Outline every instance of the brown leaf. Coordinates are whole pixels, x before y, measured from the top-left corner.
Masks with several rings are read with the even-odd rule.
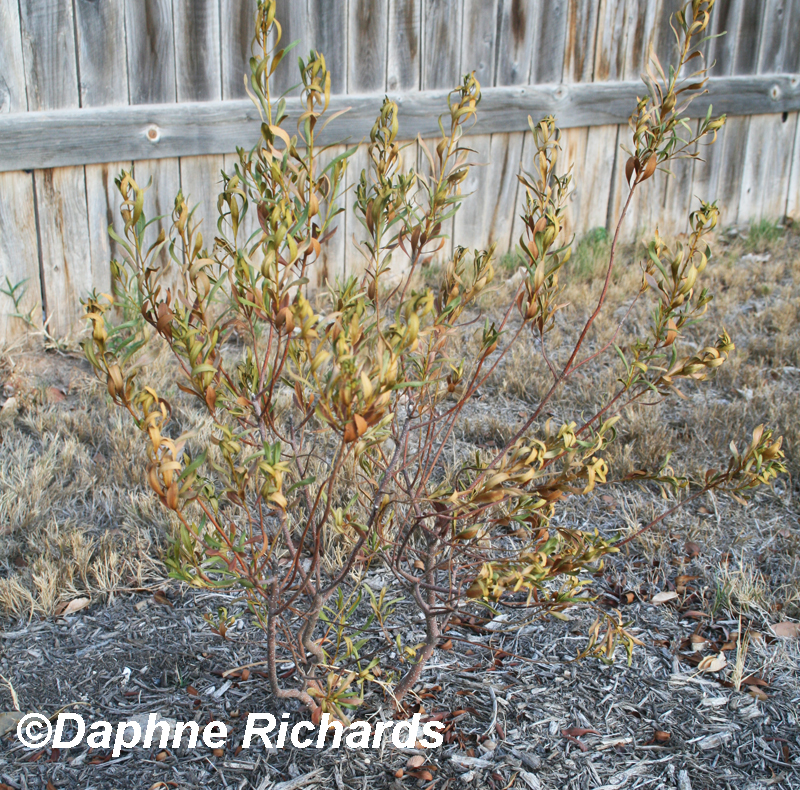
[[[168,752],[166,751],[160,751],[156,756],[156,761],[164,761],[168,756]]]
[[[57,789],[50,779],[48,779],[46,786],[46,790],[57,790]]]
[[[453,649],[453,644],[451,639],[449,639],[443,643],[439,646],[441,650],[450,651]]]
[[[53,403],[62,402],[66,400],[66,396],[64,392],[60,389],[54,386],[50,386],[47,390],[47,398],[48,402]]]
[[[198,692],[192,685],[188,685],[186,688],[187,694],[190,696],[198,696]]]
[[[363,435],[366,431],[368,427],[367,421],[360,414],[354,415],[354,420],[357,431],[359,437]]]
[[[423,766],[425,762],[425,758],[421,755],[412,755],[407,762],[407,767],[411,769],[417,769]]]
[[[56,608],[55,613],[58,616],[66,616],[78,611],[88,606],[91,602],[89,598],[85,597],[81,597],[61,604]]]
[[[394,774],[395,778],[402,779],[404,775],[404,771],[402,768],[397,770]]]
[[[768,682],[757,676],[750,675],[743,679],[742,682],[743,685],[769,687],[770,684]]]
[[[800,637],[800,623],[795,623],[788,621],[783,621],[771,626],[771,629],[776,636],[790,639]]]
[[[648,179],[652,176],[656,169],[658,163],[656,155],[651,155],[644,166],[640,182]]]
[[[684,549],[687,556],[691,558],[698,557],[701,553],[701,547],[696,543],[690,541],[686,541]]]
[[[748,686],[748,693],[757,699],[761,701],[765,701],[768,699],[768,695],[760,689],[752,686]]]
[[[654,740],[661,742],[665,742],[670,740],[671,734],[666,731],[656,730],[654,733]]]
[[[355,442],[358,437],[358,430],[356,425],[354,421],[350,421],[345,427],[344,435],[344,439],[345,443],[350,443]]]
[[[428,782],[433,781],[433,776],[429,770],[422,769],[424,770],[410,771],[409,775],[421,780]]]
[[[630,185],[631,178],[637,166],[638,162],[636,157],[632,156],[627,159],[625,171],[627,183]]]
[[[154,593],[153,597],[155,602],[163,606],[172,607],[172,604],[167,597],[163,592],[159,590]]]
[[[241,673],[240,680],[244,681],[248,680],[251,674],[249,669],[245,668]]]

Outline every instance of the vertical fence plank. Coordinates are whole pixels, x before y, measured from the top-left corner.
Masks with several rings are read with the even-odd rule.
[[[786,209],[791,173],[791,163],[797,123],[797,112],[783,115],[763,115],[751,116],[748,121],[747,140],[741,172],[741,189],[739,199],[739,223],[763,219],[781,219]],[[784,60],[789,44],[784,45],[787,24],[786,3],[782,0],[766,0],[760,4],[758,26],[760,39],[754,47],[750,38],[739,37],[747,64],[755,62],[759,73],[780,72],[784,70]],[[755,28],[754,19],[747,22]]]
[[[499,0],[499,23],[497,47],[497,56],[496,85],[514,85],[527,83],[529,79],[534,40],[537,3],[524,0]]]
[[[36,170],[34,179],[38,209],[45,309],[51,333],[58,336],[68,335],[81,328],[81,309],[79,298],[91,288],[92,273],[88,252],[89,242],[84,167],[65,167],[48,170]],[[23,50],[29,110],[63,109],[79,107],[79,99],[74,22],[71,3],[22,1],[20,5],[20,18],[23,35]]]
[[[308,0],[277,0],[277,12],[276,16],[282,27],[282,37],[279,45],[284,48],[297,41],[298,45],[287,55],[273,77],[276,97],[298,84],[300,80],[297,66],[298,56],[306,59],[310,48],[315,45],[311,37]]]
[[[386,83],[388,7],[388,0],[350,0],[348,26],[347,89],[348,93],[366,93],[384,91]]]
[[[172,102],[176,101],[175,57],[171,0],[125,0],[125,13],[130,104],[144,104]]]
[[[420,64],[421,46],[420,17],[422,0],[389,0],[387,48],[387,68],[386,87],[389,92],[420,89]]]
[[[176,101],[176,73],[172,7],[172,0],[125,0],[129,95],[131,104],[156,103],[171,103]],[[151,184],[146,194],[144,211],[147,217],[163,217],[152,228],[153,240],[161,229],[168,230],[175,197],[181,186],[178,158],[136,161],[133,165],[134,177],[141,187]],[[163,267],[170,269],[170,259],[167,251],[163,250],[159,259]]]
[[[220,25],[218,0],[173,0],[173,20],[174,28],[177,102],[221,100],[222,96],[220,57]],[[210,250],[217,232],[217,197],[221,187],[221,172],[224,166],[223,155],[180,157],[180,177],[181,189],[191,208],[197,205],[195,219],[201,221],[200,228],[205,246]]]
[[[423,39],[422,58],[422,89],[452,88],[459,83],[460,76],[459,72],[462,32],[462,13],[463,3],[458,0],[423,0],[422,35]]]
[[[532,31],[531,59],[528,82],[533,83],[557,83],[562,81],[566,56],[567,36],[567,27],[570,21],[571,0],[531,0],[524,4],[530,17],[530,24]],[[517,186],[512,218],[511,238],[509,244],[510,249],[514,249],[523,231],[523,225],[520,215],[526,190],[517,181]],[[520,167],[524,169],[530,166],[532,154],[530,132],[522,134]],[[566,132],[561,144],[569,146],[568,134]],[[578,8],[571,13],[578,13],[582,10]],[[500,48],[504,47],[506,43],[500,43]],[[534,122],[538,122],[540,118],[533,118]]]
[[[569,0],[566,28],[567,36],[565,44],[564,61],[562,78],[564,82],[587,82],[592,80],[593,76],[595,57],[595,47],[598,19],[598,2],[594,0]]]
[[[76,24],[80,85],[81,107],[128,103],[128,87],[124,14],[124,9],[119,3],[101,3],[94,0],[75,0]]]
[[[247,98],[244,81],[245,74],[249,78],[250,73],[249,62],[251,55],[251,47],[255,33],[255,4],[247,0],[220,0],[220,14],[221,78],[222,98],[226,100]]]
[[[466,197],[454,219],[452,243],[470,249],[479,249],[489,245],[495,238],[496,228],[492,225],[502,187],[502,166],[507,153],[503,151],[503,135],[472,135],[464,143],[475,151],[471,156],[472,161],[480,165],[472,168],[461,189]],[[479,83],[488,87],[494,85],[495,46],[497,11],[497,3],[485,0],[465,0],[464,7],[460,61],[460,72],[465,74],[474,71]],[[494,146],[491,141],[496,138]]]
[[[386,88],[387,68],[388,0],[350,0],[349,6],[347,60],[347,91],[351,93],[381,92]],[[354,211],[355,190],[362,169],[368,167],[369,162],[366,144],[362,141],[357,153],[350,162],[346,175],[348,190],[344,196],[346,210],[338,217],[339,225],[336,235],[329,241],[317,267],[315,277],[321,283],[334,280],[337,275],[361,273],[367,261],[354,244],[364,241],[365,233]],[[343,256],[347,262],[346,266],[336,260],[337,255]],[[331,153],[335,156],[343,150],[336,148]],[[350,145],[359,141],[351,140]]]
[[[330,0],[307,0],[311,40],[314,48],[325,55],[326,63],[331,75],[331,92],[337,94],[347,92],[347,72],[349,43],[348,34],[347,2],[330,2]],[[352,42],[354,47],[358,42]]]
[[[41,288],[35,215],[33,179],[30,174],[19,172],[0,173],[0,285],[6,287],[6,277],[12,286],[22,283],[25,292],[20,304],[20,312],[27,313],[32,310],[35,323],[40,324]],[[4,32],[3,46],[0,50],[0,113],[27,111],[27,103],[18,1],[14,0],[0,0],[0,27]],[[13,341],[25,335],[26,329],[24,322],[9,315],[13,310],[13,301],[0,294],[0,341]]]
[[[568,26],[571,22],[569,16],[571,1],[567,0],[534,0],[532,7],[537,19],[535,26],[536,34],[530,72],[530,83],[555,83],[563,81],[575,81],[564,76],[564,67],[568,37]]]
[[[75,4],[81,103],[83,107],[129,103],[124,9],[121,5],[100,3],[89,0],[77,0]],[[109,237],[108,226],[118,221],[121,198],[113,180],[122,169],[131,170],[132,162],[85,165],[86,194],[92,285],[101,292],[109,293],[111,288],[109,260],[120,255],[117,243]]]
[[[714,76],[728,76],[732,72],[735,54],[736,28],[738,17],[738,0],[717,0],[712,17],[711,34],[716,37],[709,40],[706,55],[706,65]],[[722,168],[725,143],[730,123],[720,131],[714,144],[703,144],[700,148],[700,157],[694,164],[692,191],[693,196],[705,201],[712,201],[718,198],[719,181]],[[720,205],[724,220],[726,212],[724,201]]]
[[[573,189],[565,220],[565,234],[579,237],[596,227],[605,227],[607,221],[609,201],[613,193],[613,175],[616,164],[617,127],[611,125],[590,128],[586,130],[571,129],[564,132],[562,140],[564,151],[559,169],[563,173],[569,166],[573,167]],[[612,64],[617,64],[623,50],[621,35],[615,37],[605,32],[607,27],[615,28],[614,3],[604,0],[600,3],[587,3],[580,0],[570,0],[567,17],[567,33],[564,56],[563,82],[587,82],[597,78],[606,79]]]

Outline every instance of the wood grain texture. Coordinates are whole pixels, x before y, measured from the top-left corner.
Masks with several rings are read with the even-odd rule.
[[[218,0],[173,0],[173,17],[175,29],[175,50],[177,97],[178,102],[194,101],[203,102],[220,100],[222,96],[219,9]],[[218,209],[217,198],[221,185],[221,172],[224,167],[223,154],[180,157],[180,179],[181,189],[191,209],[196,206],[194,217],[199,222],[205,248],[212,249],[217,232]]]
[[[44,306],[50,333],[57,337],[73,336],[83,328],[83,312],[79,299],[87,294],[93,287],[84,167],[65,167],[34,171],[36,198],[39,222],[39,237],[43,276]]]
[[[176,79],[176,97],[178,102],[222,100],[221,79],[219,0],[173,0],[173,15]]]
[[[421,87],[420,67],[421,47],[420,31],[422,0],[389,0],[387,47],[387,64],[386,87],[388,91],[416,90]]]
[[[20,312],[27,313],[33,310],[33,319],[36,325],[41,325],[42,301],[39,272],[38,243],[34,209],[33,178],[31,174],[13,172],[0,174],[0,275],[0,284],[6,289],[6,277],[12,287],[21,283],[25,290],[20,306]],[[28,331],[24,321],[11,317],[13,302],[0,293],[0,342],[23,341]]]
[[[177,95],[175,47],[172,0],[125,0],[129,91],[131,107],[124,111],[139,111],[138,105],[149,102],[166,111],[173,111],[180,106],[176,104]],[[134,161],[133,176],[141,187],[151,184],[146,194],[144,211],[147,217],[164,217],[149,229],[154,241],[161,229],[168,231],[175,197],[180,188],[180,172],[178,156],[181,152],[178,148],[167,157],[154,161]],[[118,145],[115,158],[136,160],[142,158]],[[171,264],[167,250],[162,250],[159,260],[163,267],[170,268]],[[146,141],[153,132],[149,124],[139,130],[139,135]]]
[[[74,24],[71,4],[53,0],[21,0],[19,8],[22,33],[24,64],[28,102],[28,110],[44,110],[79,106],[79,98],[75,46]]]
[[[570,80],[563,77],[568,35],[570,0],[534,0],[533,8],[537,15],[536,30],[530,73],[530,83],[552,83]]]
[[[473,72],[481,85],[488,87],[495,84],[497,13],[497,0],[463,0],[463,14],[459,76]]]
[[[757,221],[761,219],[781,219],[785,213],[789,192],[797,123],[797,113],[787,114],[786,120],[764,115],[750,117],[747,144],[742,165],[741,188],[738,213],[740,221]]]
[[[310,38],[313,48],[325,55],[326,63],[331,76],[331,93],[340,94],[347,92],[348,61],[349,53],[347,3],[327,0],[305,0],[308,4],[308,18]],[[302,56],[309,54],[301,51]],[[355,47],[357,42],[352,42]]]
[[[220,28],[222,99],[243,99],[247,97],[244,82],[245,75],[250,76],[249,59],[251,55],[251,48],[255,32],[254,4],[248,0],[220,0],[220,18],[223,22]]]
[[[33,316],[37,324],[41,324],[41,288],[34,204],[33,179],[31,174],[19,172],[0,173],[0,282],[5,287],[7,277],[12,286],[24,281],[25,292],[20,307],[23,312],[34,311]],[[14,0],[0,0],[0,27],[4,32],[3,45],[0,49],[0,114],[26,112],[27,102],[18,1]],[[0,294],[0,340],[11,342],[23,340],[27,330],[24,322],[10,317],[8,312],[13,311],[13,303]]]
[[[344,259],[343,272],[345,276],[358,276],[364,273],[368,261],[361,250],[360,245],[366,237],[366,232],[358,217],[354,207],[355,195],[355,187],[360,178],[362,170],[367,169],[370,161],[366,144],[361,144],[348,162],[346,174],[346,184],[347,192],[341,197],[345,210],[339,217],[339,229],[336,234],[342,233],[344,237],[343,251]],[[334,265],[334,271],[340,268]]]
[[[463,3],[458,0],[422,0],[423,4],[422,33],[423,37],[422,60],[422,89],[429,90],[440,88],[451,89],[460,83],[460,63],[462,32],[462,19]]]
[[[82,310],[79,299],[91,289],[92,281],[84,167],[78,166],[34,171],[34,185],[38,212],[43,301],[50,332],[57,336],[71,335],[82,329]],[[50,110],[59,108],[76,108],[80,105],[74,22],[71,3],[27,1],[20,3],[20,18],[23,37],[23,49],[29,110]]]
[[[23,58],[18,0],[0,0],[0,28],[3,32],[3,45],[0,49],[0,114],[12,112],[23,112],[28,110],[25,80],[25,68]]]
[[[128,103],[128,84],[124,8],[121,3],[107,3],[94,0],[75,0],[75,19],[80,81],[80,98],[82,107]]]
[[[345,226],[345,214],[341,213],[334,219],[332,227],[336,228],[334,235],[323,245],[319,259],[314,262],[310,278],[311,286],[317,288],[324,288],[327,284],[333,284],[337,278],[342,279],[345,275],[346,248],[350,245]],[[322,153],[319,162],[320,170],[324,170],[331,160],[345,151],[345,146],[333,146]],[[340,196],[337,203],[338,207],[344,207],[348,202],[352,202],[352,192]],[[327,210],[327,205],[323,205],[323,210]]]
[[[747,121],[747,140],[741,168],[741,190],[739,194],[738,222],[752,222],[763,218],[780,219],[786,207],[791,174],[791,164],[797,120],[796,113],[786,113],[780,120],[761,115],[753,115]],[[743,22],[760,31],[757,47],[753,47],[753,37],[739,36],[739,44],[747,59],[747,69],[753,60],[759,73],[783,71],[788,45],[783,43],[787,32],[786,15],[789,10],[784,2],[776,0],[764,0],[758,7],[757,13],[748,6],[747,16],[743,15]],[[741,53],[737,49],[737,60]]]
[[[205,102],[104,108],[0,115],[0,170],[96,163],[122,158],[138,160],[234,152],[237,145],[251,145],[259,138],[258,112],[248,99],[228,102]],[[555,114],[561,128],[625,124],[643,86],[637,81],[499,87],[482,90],[481,110],[474,134],[527,130],[527,118]],[[708,83],[709,93],[697,99],[690,107],[688,117],[702,117],[711,103],[715,112],[733,115],[794,112],[800,109],[800,82],[791,75],[764,75],[760,77],[716,78]],[[360,139],[370,131],[383,99],[381,94],[333,96],[328,112],[350,108],[318,137],[320,142],[335,143],[347,138]],[[400,104],[400,132],[404,139],[413,139],[418,133],[428,138],[439,135],[437,119],[447,105],[447,91],[427,91],[418,93],[389,94]],[[300,105],[291,99],[287,106],[290,117],[299,118]]]
[[[348,41],[352,43],[348,47],[347,70],[347,91],[351,93],[360,92],[384,91],[386,86],[388,13],[389,0],[350,0],[349,5],[348,32]]]
[[[498,0],[498,28],[495,85],[511,85],[526,84],[529,80],[536,28],[538,7],[540,3],[536,0]]]
[[[598,18],[598,3],[594,0],[569,0],[566,25],[567,35],[565,45],[562,81],[566,83],[579,82],[587,82],[592,81],[595,63],[595,48]]]
[[[130,104],[146,104],[176,101],[175,54],[171,0],[125,0],[126,32]]]
[[[123,5],[94,2],[90,0],[75,0],[81,103],[83,107],[106,105],[128,104],[129,94],[127,67],[127,48]],[[121,257],[122,252],[117,243],[110,238],[108,231],[110,225],[120,222],[119,212],[122,199],[113,181],[123,168],[130,171],[132,163],[129,161],[87,165],[84,169],[89,242],[90,284],[101,292],[111,293],[110,259]]]

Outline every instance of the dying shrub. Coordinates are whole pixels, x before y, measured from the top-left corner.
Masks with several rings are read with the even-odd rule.
[[[592,327],[604,312],[622,223],[637,187],[679,157],[694,156],[701,139],[713,139],[725,120],[707,115],[685,140],[682,113],[706,82],[702,69],[685,79],[715,0],[692,0],[675,17],[679,59],[665,73],[653,54],[645,80],[648,90],[631,117],[633,139],[625,174],[631,189],[611,241],[602,292],[565,361],[550,358],[545,340],[562,305],[560,277],[571,252],[562,227],[573,174],[559,174],[560,135],[552,116],[530,125],[535,151],[530,170],[518,176],[525,190],[519,250],[527,275],[491,321],[478,303],[494,278],[494,251],[445,250],[444,224],[458,209],[471,155],[461,138],[477,114],[481,89],[473,73],[451,92],[436,143],[418,140],[426,172],[404,169],[397,104],[386,98],[369,137],[369,168],[362,171],[352,199],[364,228],[365,273],[329,283],[325,298],[309,294],[309,273],[334,230],[350,150],[335,157],[315,143],[329,104],[330,76],[322,53],[300,60],[302,113],[293,136],[286,129],[286,100],[273,98],[269,80],[283,57],[274,0],[259,0],[250,89],[263,118],[260,141],[223,178],[216,237],[204,240],[193,211],[179,192],[169,233],[146,243],[145,192],[126,171],[121,174],[124,261],[111,263],[122,292],[132,294],[145,320],[172,350],[180,372],[179,387],[205,409],[214,428],[209,446],[169,433],[170,404],[130,366],[136,342],[107,328],[109,301],[94,295],[85,304],[93,332],[84,349],[115,403],[127,410],[147,441],[149,485],[182,523],[168,561],[173,576],[197,587],[240,590],[266,634],[268,675],[274,694],[344,718],[344,709],[359,704],[359,687],[378,676],[377,659],[360,657],[368,637],[396,642],[387,626],[397,603],[375,595],[362,606],[358,572],[379,566],[393,574],[425,621],[425,642],[399,651],[407,669],[391,690],[398,701],[412,688],[452,617],[484,600],[497,607],[555,609],[585,601],[587,580],[606,556],[631,539],[551,523],[560,502],[612,482],[604,451],[615,438],[615,425],[628,405],[667,398],[683,380],[702,382],[724,363],[734,345],[724,330],[712,347],[683,352],[680,341],[683,328],[701,318],[712,297],[700,284],[711,253],[707,241],[719,218],[716,204],[703,203],[689,216],[689,239],[671,248],[657,233],[647,247],[640,286],[629,302],[652,298],[652,326],[627,351],[593,340]],[[516,343],[536,343],[552,378],[546,393],[503,446],[450,465],[447,450],[467,406]],[[674,505],[641,529],[648,529],[684,504],[713,489],[740,497],[782,471],[780,441],[759,426],[746,447],[696,483],[673,476],[666,464],[613,481],[638,485],[649,481],[674,490]],[[592,360],[616,351],[624,362],[616,391],[597,413],[554,424],[544,411],[566,379]],[[618,641],[633,645],[623,623],[612,617],[591,631],[589,651],[610,658]],[[419,286],[415,274],[436,255],[442,260],[439,288]],[[166,245],[177,273],[170,288],[157,256]],[[258,228],[249,236],[242,230],[248,212],[257,212]],[[468,357],[458,341],[469,330],[477,335]],[[281,679],[277,667],[287,660],[295,669]],[[403,260],[399,283],[387,273]],[[216,628],[222,635],[230,622],[226,611]]]

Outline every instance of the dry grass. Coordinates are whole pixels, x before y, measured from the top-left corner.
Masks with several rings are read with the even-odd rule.
[[[708,498],[639,539],[636,551],[663,570],[651,570],[652,581],[661,581],[687,539],[703,546],[708,583],[727,590],[724,604],[733,611],[748,604],[768,615],[781,608],[797,615],[800,596],[800,537],[797,530],[797,481],[800,470],[800,336],[797,311],[800,303],[800,234],[765,224],[742,234],[721,233],[706,284],[715,295],[706,320],[682,340],[687,346],[707,346],[724,325],[738,348],[713,382],[685,389],[686,399],[631,410],[608,457],[615,476],[661,461],[674,448],[671,464],[679,474],[694,476],[727,459],[731,439],[741,443],[758,423],[765,422],[784,435],[790,476],[747,508],[731,501]],[[108,596],[119,590],[144,586],[164,574],[158,558],[170,534],[170,518],[145,486],[143,445],[126,415],[115,409],[79,358],[54,354],[0,354],[0,407],[5,403],[0,431],[0,607],[10,613],[52,613],[60,603],[77,595]],[[452,457],[500,444],[512,434],[522,412],[550,387],[550,375],[536,343],[520,343],[465,416],[452,448]],[[564,361],[579,324],[595,304],[609,242],[598,232],[580,244],[565,276],[568,306],[548,340],[548,354],[555,365]],[[630,529],[661,511],[659,492],[619,490],[610,497],[571,501],[559,518],[581,524],[594,523],[613,529]],[[554,419],[573,419],[600,405],[621,373],[620,362],[612,354],[583,370],[562,392],[549,409]],[[609,297],[609,314],[620,320],[640,279],[641,247],[629,246],[623,252]],[[648,326],[647,304],[636,305],[616,341],[623,347]],[[202,416],[185,410],[179,397],[173,401],[176,433],[191,424],[203,431]],[[168,361],[163,356],[149,370],[163,392],[175,391]],[[608,321],[590,341],[596,345],[606,339],[617,323]],[[464,339],[466,349],[474,341],[468,332]]]
[[[13,366],[6,361],[4,380],[0,382],[5,395],[0,450],[0,608],[15,614],[50,614],[63,602],[80,595],[109,597],[121,589],[141,587],[163,575],[157,556],[170,527],[167,514],[145,487],[141,472],[144,456],[135,428],[121,414],[109,408],[102,388],[92,379],[82,362],[69,356],[17,354]]]

